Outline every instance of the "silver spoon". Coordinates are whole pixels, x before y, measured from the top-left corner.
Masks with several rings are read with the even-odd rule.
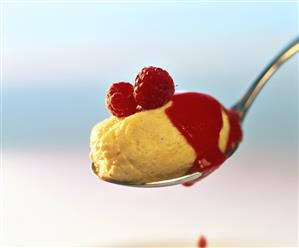
[[[294,55],[299,51],[299,37],[296,37],[294,41],[293,41],[280,52],[268,65],[258,76],[254,81],[251,86],[246,93],[232,108],[238,112],[241,117],[241,121],[243,121],[246,115],[248,110],[251,106],[256,97],[266,83],[279,68],[283,64]],[[141,187],[149,188],[154,187],[160,187],[171,186],[184,183],[189,183],[195,180],[198,181],[202,179],[212,173],[215,169],[203,173],[199,172],[194,172],[181,177],[171,179],[141,184],[132,184],[125,182],[119,182],[111,179],[105,178],[101,178],[101,179],[111,183],[113,183],[126,186]],[[227,158],[229,157],[237,150],[238,146],[237,146],[226,154]],[[97,176],[96,169],[92,164],[92,168]]]

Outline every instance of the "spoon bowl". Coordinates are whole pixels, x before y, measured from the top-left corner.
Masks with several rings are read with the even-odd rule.
[[[299,51],[299,37],[297,37],[288,45],[275,57],[274,57],[261,73],[259,74],[245,94],[231,109],[239,113],[241,122],[243,121],[248,111],[256,97],[263,87],[269,80],[272,76],[280,67],[284,63]],[[113,180],[109,178],[99,178],[108,182],[125,186],[140,187],[149,188],[158,187],[173,186],[173,185],[189,183],[192,184],[192,182],[201,180],[213,172],[217,167],[209,170],[205,172],[193,172],[189,174],[179,177],[171,179],[152,182],[146,183],[137,184],[125,182],[121,182]],[[227,152],[226,157],[228,158],[234,154],[238,147],[237,144],[233,149]],[[95,175],[98,176],[97,172],[97,168],[92,163],[92,169]]]

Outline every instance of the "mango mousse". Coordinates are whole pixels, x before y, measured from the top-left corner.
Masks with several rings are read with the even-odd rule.
[[[226,154],[236,146],[242,140],[242,133],[237,112],[227,109],[211,96],[202,93],[192,92],[174,94],[174,84],[172,79],[166,71],[156,67],[145,67],[136,77],[134,86],[129,83],[121,82],[112,84],[107,93],[106,102],[107,107],[113,115],[109,118],[96,124],[92,129],[90,141],[90,158],[93,164],[93,171],[101,178],[120,182],[135,183],[145,183],[170,179],[182,176],[194,171],[206,173],[219,167],[227,158]]]

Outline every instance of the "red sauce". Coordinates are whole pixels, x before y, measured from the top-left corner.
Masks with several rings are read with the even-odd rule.
[[[205,237],[204,236],[200,236],[198,240],[198,245],[197,243],[198,247],[199,248],[206,248],[207,246],[207,241]]]
[[[185,93],[175,94],[172,99],[173,102],[171,106],[165,110],[167,115],[173,124],[181,133],[185,137],[188,142],[194,149],[196,153],[196,158],[191,169],[192,172],[197,171],[204,173],[201,178],[209,174],[221,165],[226,159],[226,155],[221,152],[218,145],[219,134],[223,124],[221,110],[223,110],[228,114],[230,125],[230,131],[227,149],[232,149],[234,145],[239,143],[242,138],[242,133],[240,125],[239,116],[237,112],[225,109],[216,99],[208,95],[201,93],[189,92],[191,93]],[[193,183],[184,185],[188,186]]]
[[[227,151],[231,150],[235,147],[234,146],[241,142],[242,138],[242,130],[240,124],[240,116],[238,112],[234,110],[228,110],[227,113],[229,117],[230,123],[230,130],[228,142],[227,147]]]

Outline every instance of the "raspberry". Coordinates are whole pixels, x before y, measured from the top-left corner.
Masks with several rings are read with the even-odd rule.
[[[113,115],[119,117],[123,117],[128,116],[135,113],[137,105],[134,98],[133,93],[133,87],[134,86],[129,83],[125,82],[119,82],[117,83],[113,83],[109,89],[108,89],[106,97],[106,103],[107,107]]]
[[[141,71],[137,76],[135,80],[134,91],[134,96],[136,101],[138,105],[142,106],[142,108],[147,109],[152,109],[160,107],[167,103],[173,95],[175,90],[174,88],[174,84],[173,80],[168,73],[168,72],[160,68],[150,66],[152,67],[144,67]]]

